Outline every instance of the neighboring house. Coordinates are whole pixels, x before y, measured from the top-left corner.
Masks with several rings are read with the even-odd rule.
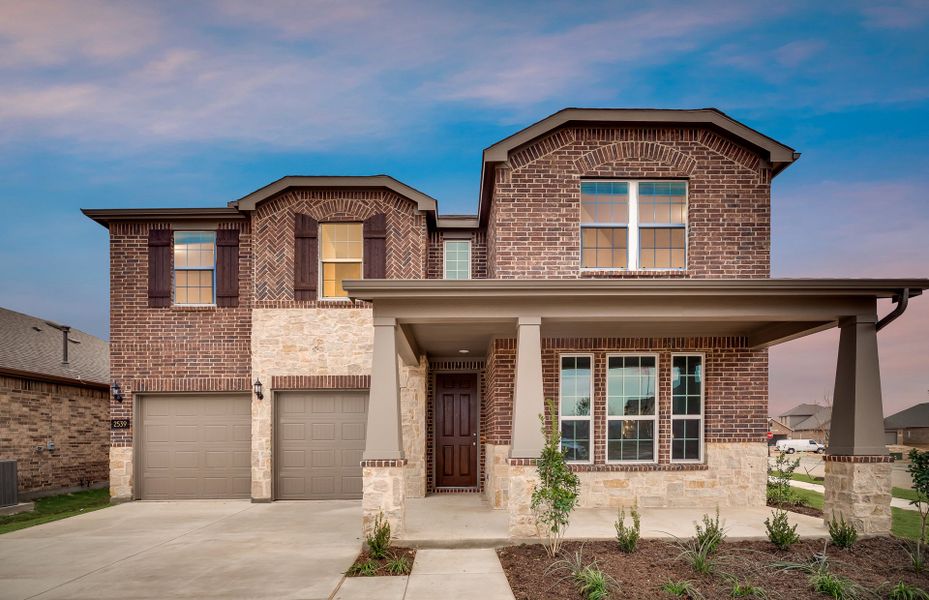
[[[765,505],[768,346],[840,326],[839,373],[836,405],[875,420],[875,429],[842,423],[837,469],[865,465],[847,476],[885,468],[876,337],[876,299],[903,301],[929,287],[929,280],[770,279],[771,180],[799,157],[798,152],[714,110],[565,109],[484,150],[477,215],[442,217],[433,198],[389,177],[285,177],[221,208],[84,210],[86,215],[109,228],[111,255],[111,365],[125,401],[111,403],[112,417],[131,420],[131,429],[114,430],[111,440],[111,492],[116,499],[234,497],[254,500],[361,498],[366,525],[382,510],[401,532],[407,499],[448,491],[483,493],[495,508],[507,510],[513,535],[536,533],[528,501],[543,440],[539,419],[551,398],[568,458],[581,479],[581,507]],[[884,528],[882,511],[870,511],[862,530]],[[851,516],[853,505],[829,504]]]
[[[772,417],[768,417],[768,441],[769,445],[774,445],[778,441],[784,439],[790,439],[793,433],[792,429],[781,421]]]
[[[929,444],[929,402],[924,402],[896,413],[884,419],[884,426],[886,434],[887,443],[897,445],[920,445]]]
[[[779,416],[779,420],[791,430],[791,439],[812,439],[820,443],[828,445],[829,435],[831,424],[832,407],[814,404],[800,404]]]
[[[19,496],[28,498],[75,488],[105,485],[109,475],[108,457],[110,444],[108,350],[107,342],[86,333],[43,319],[0,308],[0,460],[17,460]]]

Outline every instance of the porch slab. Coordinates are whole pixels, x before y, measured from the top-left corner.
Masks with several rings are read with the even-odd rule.
[[[407,500],[405,533],[398,540],[399,545],[421,548],[485,548],[537,541],[536,539],[514,539],[508,535],[508,514],[506,510],[495,510],[478,494],[462,494],[458,495],[439,495]],[[696,508],[642,508],[641,513],[641,534],[643,538],[685,538],[693,535],[695,523],[699,522],[704,514],[713,515],[714,509]],[[720,517],[727,530],[727,538],[733,540],[751,540],[766,539],[764,520],[771,516],[771,509],[764,507],[727,507],[720,509]],[[610,540],[615,538],[614,523],[617,517],[616,509],[577,509],[572,516],[565,539],[578,540]],[[829,536],[822,519],[796,513],[789,513],[790,522],[798,525],[797,532],[803,537],[824,538]],[[631,520],[627,512],[627,523]]]

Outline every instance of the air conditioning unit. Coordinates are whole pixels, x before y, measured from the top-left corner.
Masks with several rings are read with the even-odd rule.
[[[17,463],[15,460],[0,460],[0,507],[14,505],[18,504],[18,494]]]

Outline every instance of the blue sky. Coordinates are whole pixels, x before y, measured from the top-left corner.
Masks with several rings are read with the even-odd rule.
[[[6,0],[0,4],[0,202],[0,305],[107,334],[107,238],[104,230],[79,214],[80,207],[219,206],[286,174],[356,174],[387,173],[437,198],[443,213],[475,212],[481,149],[564,106],[716,107],[804,153],[801,160],[776,179],[773,189],[773,269],[776,276],[929,276],[929,2],[550,2],[249,2],[55,2]],[[906,316],[880,334],[887,411],[929,399],[929,299],[918,298]],[[772,350],[772,412],[799,401],[821,401],[831,388],[835,359],[835,335],[827,333]]]

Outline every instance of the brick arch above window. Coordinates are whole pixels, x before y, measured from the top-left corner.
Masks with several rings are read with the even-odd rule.
[[[653,161],[671,168],[685,176],[691,176],[697,169],[697,160],[667,145],[654,142],[640,141],[624,141],[602,146],[586,154],[574,162],[575,171],[582,174],[590,173],[605,164],[630,159]]]

